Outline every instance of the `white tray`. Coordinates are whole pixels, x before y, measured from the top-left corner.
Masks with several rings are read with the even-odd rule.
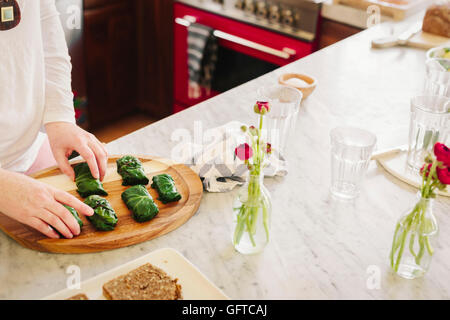
[[[419,189],[420,189],[421,185],[421,176],[407,168],[407,152],[399,152],[401,153],[396,153],[377,158],[378,163],[387,171],[395,177]],[[446,191],[436,190],[437,194],[444,196],[450,197],[450,195],[448,186]]]
[[[83,292],[90,300],[105,300],[102,291],[103,284],[116,277],[124,274],[146,263],[150,263],[155,266],[160,268],[173,278],[177,278],[182,288],[182,296],[184,300],[228,300],[229,298],[218,288],[211,282],[190,262],[176,250],[169,248],[166,248],[157,250],[125,264],[103,273],[81,283],[81,289],[65,289],[49,296],[45,297],[44,300],[63,300]]]

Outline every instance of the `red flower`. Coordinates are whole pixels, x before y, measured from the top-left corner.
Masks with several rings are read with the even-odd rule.
[[[77,120],[81,117],[82,113],[83,112],[79,109],[75,109],[75,119]]]
[[[269,102],[265,101],[257,101],[255,105],[254,104],[254,109],[255,113],[261,114],[265,115],[264,114],[270,111],[270,109]]]
[[[249,131],[251,135],[256,136],[258,135],[258,129],[256,129],[253,125],[249,127]]]
[[[429,172],[432,166],[432,164],[424,164],[420,170],[420,174],[422,175],[424,171],[425,169],[426,171],[426,172],[425,176],[428,177]]]
[[[243,161],[247,160],[252,157],[253,153],[253,151],[251,147],[246,143],[239,145],[235,150],[235,154],[239,159]]]
[[[437,175],[441,183],[445,185],[449,185],[450,183],[450,167],[446,166],[443,168],[441,168],[437,167]]]
[[[271,144],[270,143],[266,143],[264,147],[264,150],[267,154],[271,154],[272,150]]]
[[[444,165],[449,166],[450,166],[450,149],[444,144],[437,142],[434,147],[434,153],[438,161],[440,161],[444,163]]]

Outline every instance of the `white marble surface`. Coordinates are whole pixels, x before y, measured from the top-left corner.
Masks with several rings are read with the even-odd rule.
[[[178,229],[160,238],[130,247],[101,253],[70,255],[40,253],[23,248],[0,231],[0,299],[40,298],[65,288],[67,279],[66,269],[71,265],[79,265],[82,279],[87,279],[158,248],[171,247],[180,251],[231,298],[242,299],[409,299],[450,299],[450,199],[441,198],[436,202],[435,212],[440,228],[440,243],[428,274],[424,278],[412,281],[398,278],[391,273],[388,264],[388,256],[396,219],[415,201],[415,190],[392,177],[374,163],[370,166],[362,195],[352,203],[340,203],[331,199],[328,190],[330,179],[329,156],[329,130],[336,125],[346,124],[361,126],[377,134],[379,149],[406,143],[409,117],[409,100],[417,92],[424,74],[425,51],[400,47],[381,50],[371,50],[369,41],[376,36],[376,29],[370,29],[332,46],[182,112],[167,118],[113,142],[107,146],[111,154],[128,153],[169,156],[171,148],[178,143],[170,139],[173,131],[180,128],[193,129],[195,121],[200,121],[205,129],[236,119],[251,121],[255,118],[252,109],[258,86],[276,82],[277,77],[284,72],[300,72],[314,75],[318,80],[318,88],[302,105],[289,154],[290,172],[286,177],[264,180],[273,197],[272,240],[263,253],[253,256],[244,256],[234,251],[230,241],[232,200],[237,190],[224,194],[205,193],[199,211],[185,224]],[[371,266],[379,268],[381,280],[380,289],[374,289],[367,286]]]

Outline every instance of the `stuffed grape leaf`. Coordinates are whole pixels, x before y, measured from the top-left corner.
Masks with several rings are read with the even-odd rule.
[[[133,214],[133,218],[138,222],[143,222],[148,221],[152,219],[158,214],[159,210],[145,186],[141,185],[135,185],[122,193],[121,198],[125,203],[127,207],[131,210]]]
[[[159,200],[165,204],[165,203],[177,201],[181,199],[181,194],[177,190],[173,178],[168,174],[164,173],[153,177],[152,179],[152,183],[151,187],[157,189],[159,196],[158,200]]]
[[[63,205],[73,216],[76,220],[80,227],[80,229],[83,225],[83,223],[79,216],[78,212],[73,208],[67,205]]]
[[[80,227],[80,231],[83,224],[83,223],[78,214],[76,210],[73,208],[67,205],[63,204],[63,205],[72,215],[76,220]],[[60,237],[64,237],[56,228],[52,227],[55,232],[57,232],[57,233]]]
[[[87,197],[91,195],[101,195],[105,196],[109,194],[104,190],[102,183],[98,180],[100,179],[95,179],[92,175],[89,167],[87,163],[83,162],[78,164],[74,166],[75,175],[76,177],[75,181],[77,186],[77,191],[82,198]]]
[[[97,195],[92,195],[85,199],[84,203],[88,205],[94,209],[94,215],[91,216],[87,216],[87,218],[94,226],[97,230],[104,231],[109,231],[114,229],[118,221],[116,213],[107,200]]]
[[[130,185],[146,185],[150,182],[144,171],[142,164],[139,160],[132,156],[128,155],[116,160],[117,166],[117,172],[121,175],[123,180],[121,184],[125,186]]]

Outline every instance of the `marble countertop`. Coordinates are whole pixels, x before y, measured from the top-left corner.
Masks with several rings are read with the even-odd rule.
[[[273,197],[273,217],[270,243],[261,254],[249,256],[241,255],[234,250],[231,243],[231,208],[237,189],[227,193],[205,193],[198,211],[189,221],[174,231],[157,239],[129,247],[100,253],[71,255],[40,253],[22,247],[0,231],[0,299],[30,299],[40,298],[65,288],[69,276],[67,269],[74,264],[80,267],[82,281],[87,279],[159,248],[170,247],[178,250],[231,298],[240,299],[450,299],[450,233],[450,198],[440,198],[436,203],[435,212],[440,228],[440,242],[428,274],[423,278],[415,280],[404,280],[392,274],[387,262],[395,224],[399,216],[414,203],[416,189],[395,179],[373,162],[369,168],[361,196],[353,202],[343,203],[334,200],[329,196],[330,172],[329,130],[338,125],[354,125],[368,129],[377,135],[379,149],[401,145],[407,141],[409,122],[409,101],[421,85],[424,74],[425,51],[403,47],[378,50],[371,49],[370,40],[379,35],[378,27],[369,29],[293,63],[179,113],[162,120],[108,144],[110,154],[133,153],[170,157],[172,148],[180,142],[172,140],[172,135],[178,128],[193,132],[194,126],[206,129],[237,119],[254,124],[255,118],[252,107],[255,101],[258,87],[276,82],[279,75],[285,72],[299,72],[314,75],[318,80],[318,86],[314,93],[303,102],[289,153],[289,174],[283,178],[266,178],[265,183]],[[380,284],[374,286],[373,278],[379,276]]]

